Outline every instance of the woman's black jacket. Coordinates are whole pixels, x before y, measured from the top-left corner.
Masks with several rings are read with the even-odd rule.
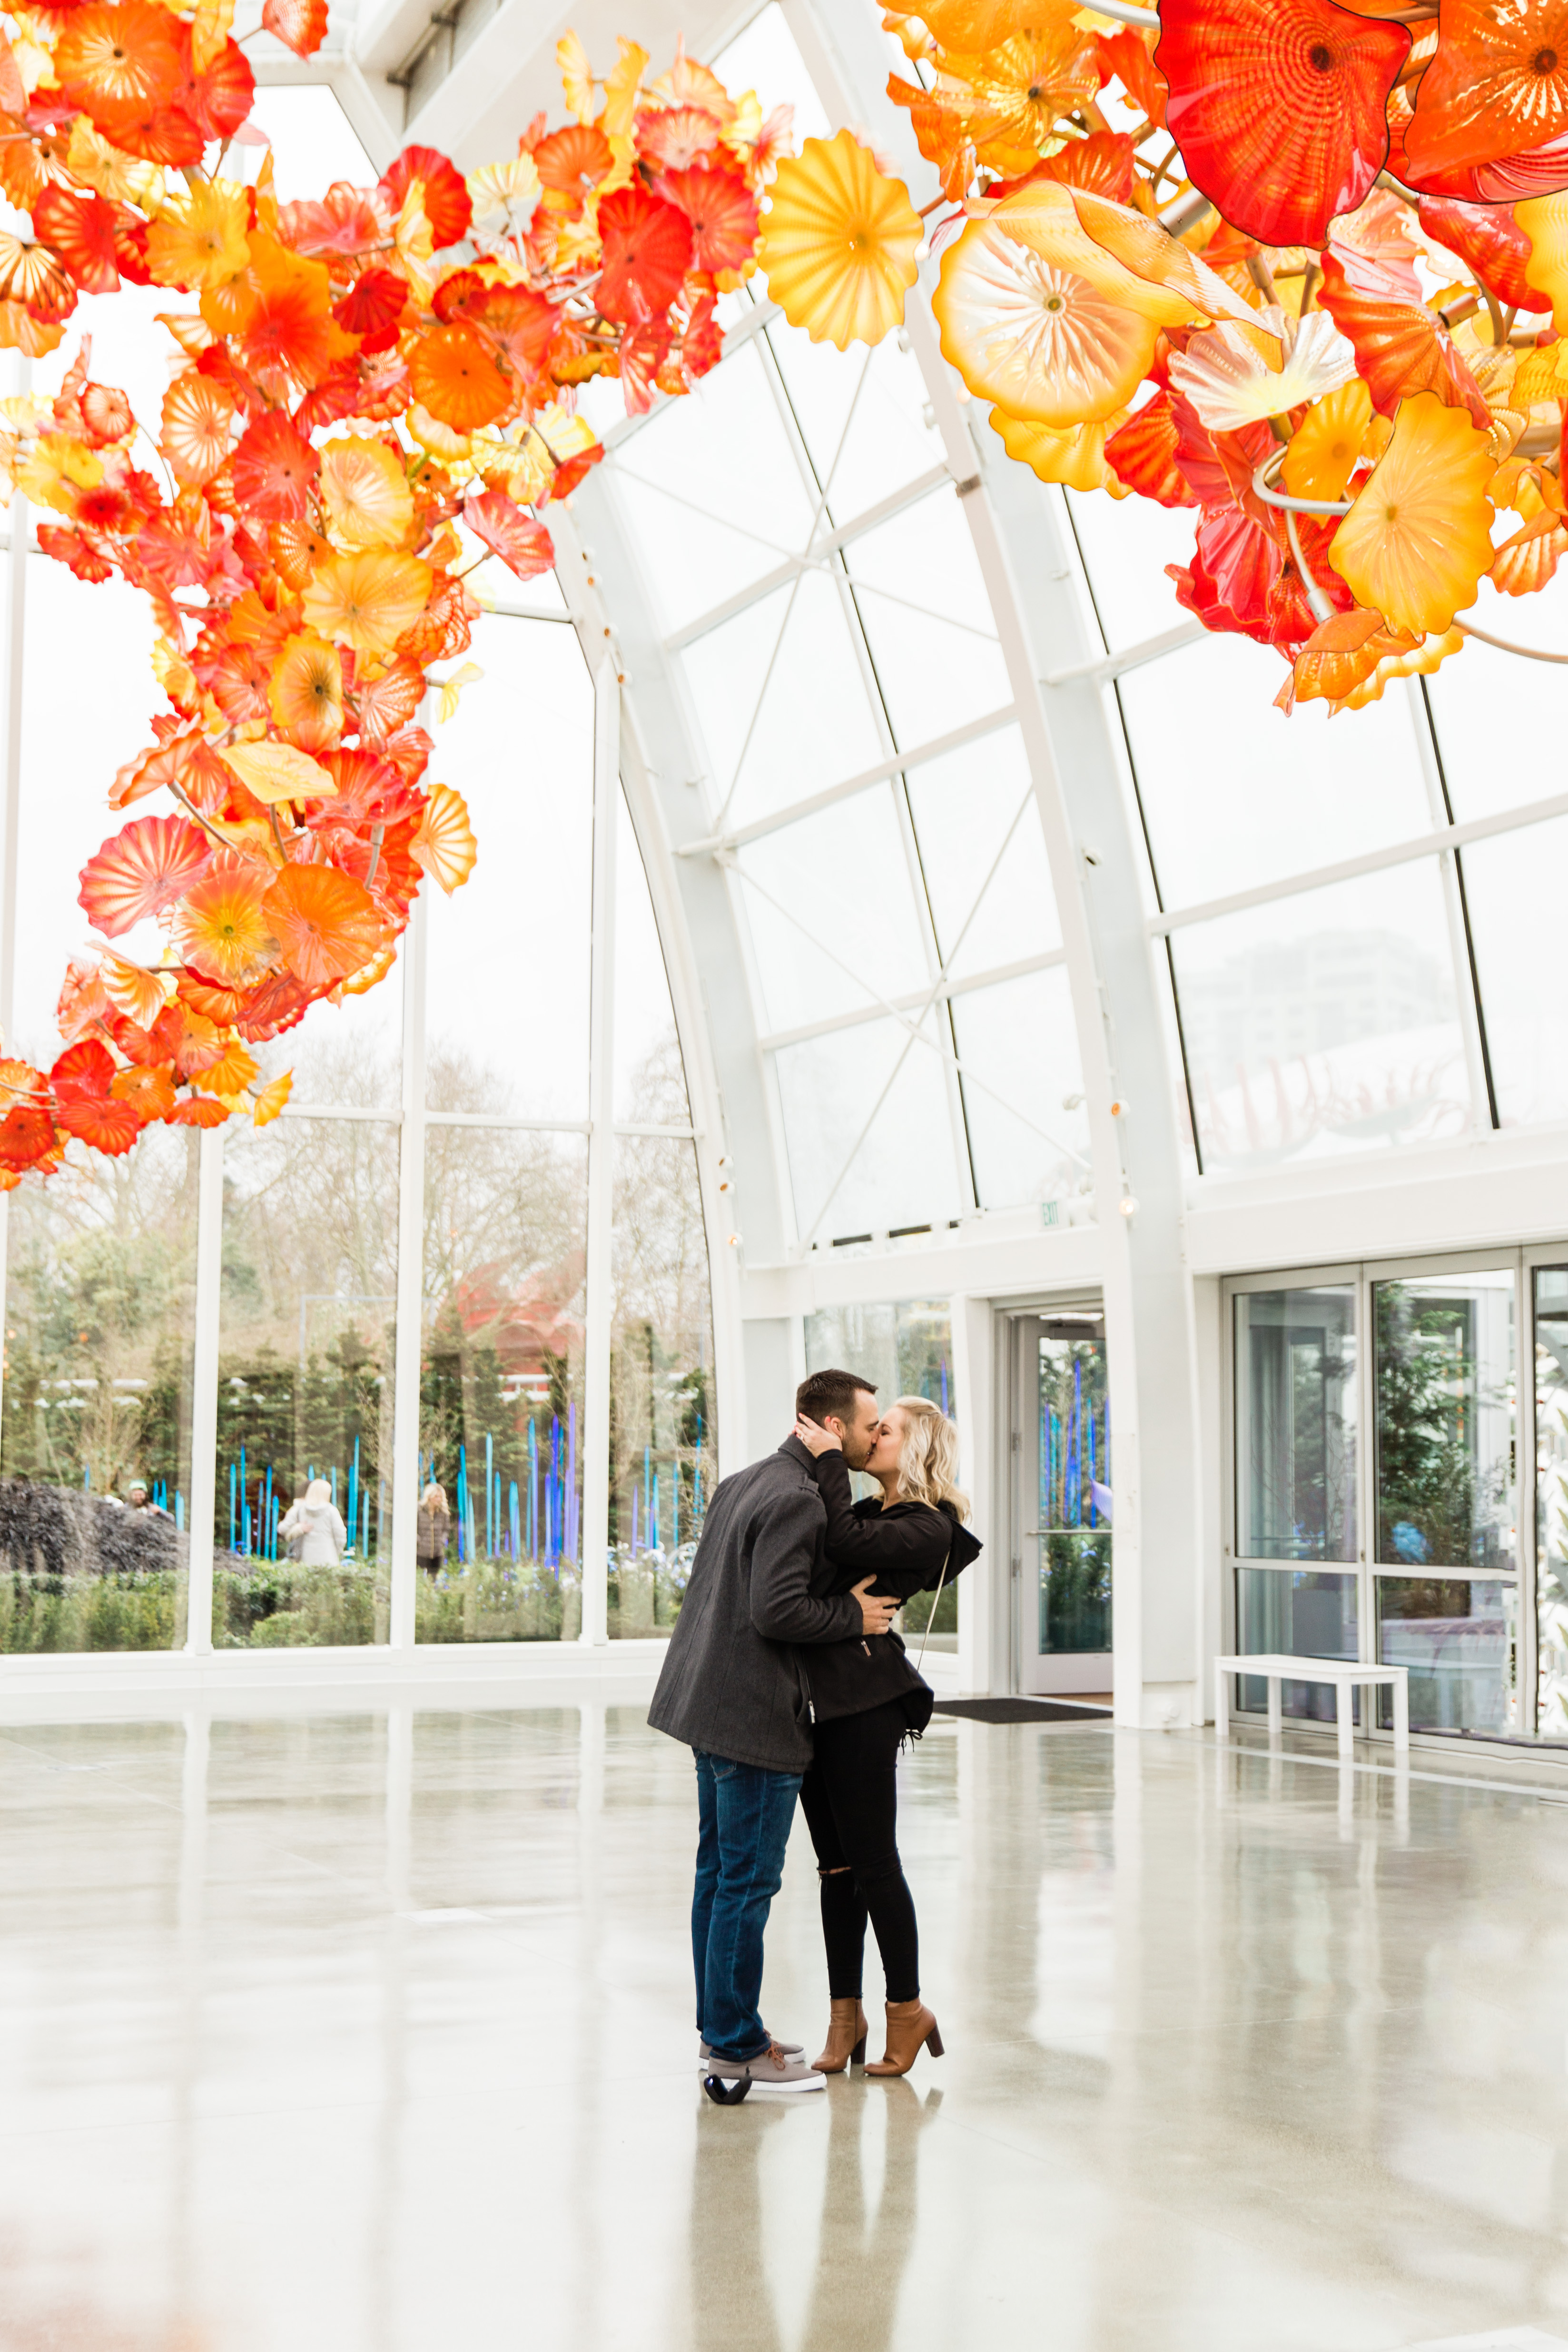
[[[945,1568],[947,1584],[978,1556],[983,1545],[950,1507],[903,1500],[885,1509],[875,1497],[858,1505],[852,1502],[848,1470],[840,1452],[829,1451],[814,1460],[814,1473],[826,1512],[826,1573],[816,1598],[847,1593],[868,1574],[876,1576],[873,1591],[907,1601],[921,1591],[935,1592]],[[897,1633],[815,1644],[808,1654],[796,1649],[816,1720],[826,1720],[862,1712],[925,1687]]]

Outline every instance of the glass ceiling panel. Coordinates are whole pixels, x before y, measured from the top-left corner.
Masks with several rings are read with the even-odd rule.
[[[588,975],[591,910],[593,701],[591,686],[573,629],[554,624],[488,616],[474,628],[473,656],[486,675],[464,694],[457,716],[439,730],[429,775],[464,793],[479,842],[479,861],[468,883],[449,901],[437,889],[428,890],[427,1085],[431,1108],[477,1109],[523,1117],[580,1118],[587,1115]]]
[[[838,956],[849,971],[810,942],[794,922],[749,886],[742,894],[763,994],[765,1026],[773,1031],[800,1026],[920,988],[932,977],[891,785],[883,784],[742,848],[737,858],[740,871],[798,917],[800,924]]]
[[[1075,1192],[1089,1156],[1088,1118],[1082,1104],[1068,1112],[1063,1099],[1082,1094],[1082,1076],[1067,971],[1059,968],[959,996],[952,1005],[976,1183],[982,1205],[997,1208]]]
[[[1114,652],[1194,619],[1176,602],[1174,586],[1163,569],[1167,563],[1188,564],[1193,553],[1195,519],[1194,509],[1167,509],[1137,494],[1114,501],[1107,492],[1066,492],[1067,509],[1078,538],[1107,644]]]
[[[816,503],[782,418],[758,349],[744,345],[683,399],[669,402],[630,438],[613,461],[617,489],[637,533],[640,551],[666,628],[676,630],[773,572],[810,542]]]
[[[1568,818],[1474,844],[1462,854],[1466,892],[1500,1122],[1505,1126],[1568,1118],[1568,1002],[1563,990],[1563,929],[1568,859]]]
[[[832,577],[813,571],[695,641],[683,656],[710,759],[708,803],[715,821],[740,826],[879,764],[889,748],[875,722],[856,641],[841,604],[841,587]]]
[[[787,1048],[775,1057],[781,1106],[801,1238],[826,1242],[838,1236],[955,1217],[967,1203],[956,1172],[943,1065],[937,1053],[889,1019]],[[932,1040],[943,1036],[946,1024],[933,1012],[922,1026]]]
[[[1127,676],[1119,688],[1163,904],[1170,908],[1228,895],[1429,832],[1434,824],[1409,699],[1397,685],[1368,709],[1331,720],[1321,705],[1303,705],[1287,720],[1268,698],[1287,674],[1279,657],[1238,639],[1215,635]]]
[[[929,413],[923,383],[915,359],[891,335],[868,352],[858,349],[848,359],[829,345],[813,342],[805,333],[778,320],[768,329],[768,337],[820,481],[827,487],[828,512],[836,523],[848,522],[943,461],[942,446]]]
[[[955,977],[994,968],[1059,947],[1061,935],[1025,748],[1015,725],[908,772],[909,794],[940,953]]]
[[[1448,950],[1447,914],[1437,862],[1434,858],[1304,894],[1174,932],[1171,941],[1205,1170],[1265,1167],[1292,1158],[1317,1158],[1461,1136],[1471,1119],[1470,1093]]]
[[[1010,685],[973,544],[954,487],[938,490],[850,544],[846,555],[883,696],[898,740],[905,747],[930,740],[1012,701]]]

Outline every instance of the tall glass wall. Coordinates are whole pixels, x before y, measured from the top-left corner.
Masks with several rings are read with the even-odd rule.
[[[804,1318],[806,1370],[847,1369],[873,1384],[883,1408],[903,1396],[921,1396],[951,1417],[953,1412],[951,1301],[943,1297],[860,1304],[820,1310]],[[934,1650],[957,1649],[958,1591],[955,1584],[944,1585],[931,1612],[921,1601],[918,1619],[919,1632]],[[851,1484],[858,1495],[876,1495],[877,1486],[852,1474]]]
[[[436,734],[431,775],[465,793],[480,846],[477,869],[451,900],[427,888],[422,943],[405,938],[393,976],[371,994],[312,1007],[300,1027],[255,1051],[264,1072],[293,1068],[293,1099],[275,1126],[222,1130],[221,1276],[212,1300],[218,1358],[212,1641],[217,1648],[366,1645],[388,1640],[394,1538],[416,1547],[416,1636],[422,1642],[574,1639],[582,1626],[584,1470],[595,1447],[612,1454],[611,1635],[668,1632],[716,1470],[710,1308],[695,1146],[672,1005],[636,835],[621,810],[613,974],[616,1055],[611,1297],[614,1383],[610,1427],[588,1428],[584,1411],[594,701],[576,635],[552,577],[521,585],[492,561],[471,574],[486,604],[469,654],[481,673]],[[58,1178],[25,1184],[5,1202],[5,1370],[0,1412],[0,1650],[169,1647],[185,1641],[196,1311],[198,1137],[154,1128],[124,1162],[70,1153]],[[115,583],[92,587],[37,553],[25,563],[19,893],[8,1047],[47,1066],[59,1050],[52,1015],[61,977],[83,934],[76,876],[115,822],[106,798],[116,770],[146,740],[156,702],[145,602]],[[165,378],[158,289],[85,300],[60,352],[34,365],[34,387],[50,391],[88,331],[96,368],[155,417]],[[275,140],[279,196],[318,195],[331,178],[374,179],[328,90],[268,90],[258,110]],[[418,1360],[418,1505],[414,1530],[395,1529],[392,1452],[400,1351]],[[422,1262],[399,1321],[399,1236],[422,1231]],[[93,693],[80,692],[79,646],[93,645]]]
[[[1064,953],[1031,776],[994,616],[919,366],[902,332],[847,356],[795,331],[763,301],[762,280],[729,299],[725,359],[694,393],[617,430],[603,480],[636,547],[668,651],[682,677],[703,753],[700,789],[710,828],[734,852],[727,872],[750,953],[754,1017],[775,1085],[796,1240],[807,1248],[940,1229],[978,1206],[1070,1199],[1089,1189],[1088,1130]],[[770,7],[716,64],[740,88],[752,81],[793,101],[799,137],[832,132],[778,9]]]
[[[1520,1267],[1510,1265],[1451,1273],[1364,1276],[1239,1292],[1234,1302],[1237,1618],[1241,1648],[1337,1657],[1367,1656],[1407,1668],[1412,1726],[1429,1730],[1485,1733],[1533,1727],[1532,1709],[1521,1700],[1515,1330]],[[1331,1692],[1287,1685],[1287,1711],[1332,1719]],[[1247,1683],[1242,1704],[1262,1705],[1262,1683]],[[1542,1677],[1547,1675],[1546,1618],[1542,1615]],[[1385,1693],[1380,1719],[1393,1719]]]

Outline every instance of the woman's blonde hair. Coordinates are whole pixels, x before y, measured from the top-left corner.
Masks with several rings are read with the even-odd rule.
[[[899,1459],[900,1498],[936,1506],[945,1502],[951,1505],[961,1521],[969,1519],[970,1501],[955,1483],[959,1465],[959,1442],[955,1423],[922,1396],[902,1396],[894,1401],[907,1420]]]

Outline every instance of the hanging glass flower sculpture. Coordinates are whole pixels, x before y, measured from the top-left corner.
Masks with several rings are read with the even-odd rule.
[[[1462,651],[1481,579],[1512,598],[1537,593],[1568,552],[1562,463],[1568,401],[1568,0],[1108,0],[1100,10],[1052,0],[932,0],[884,16],[910,65],[888,82],[941,192],[925,207],[931,300],[943,351],[1012,457],[1048,481],[1194,510],[1191,562],[1170,567],[1178,601],[1207,627],[1269,645],[1292,666],[1279,705],[1319,698],[1348,710]],[[819,282],[813,301],[827,316],[833,290]]]
[[[94,0],[58,12],[13,12],[0,38],[0,184],[32,217],[32,238],[0,235],[0,342],[37,356],[59,345],[80,293],[149,282],[188,299],[164,317],[177,350],[161,419],[137,420],[123,393],[93,381],[85,337],[57,394],[0,403],[0,477],[39,509],[39,545],[88,583],[120,577],[150,597],[158,625],[153,667],[168,704],[109,794],[118,810],[163,795],[173,812],[138,812],[82,870],[79,902],[104,947],[71,964],[58,1006],[64,1050],[49,1072],[0,1062],[0,1189],[58,1166],[69,1139],[117,1155],[153,1120],[207,1128],[239,1113],[264,1123],[284,1107],[288,1077],[262,1086],[253,1046],[295,1028],[312,1002],[360,992],[385,977],[424,877],[450,893],[470,874],[479,850],[460,793],[429,777],[436,744],[419,718],[435,686],[445,711],[474,668],[435,674],[468,648],[480,606],[468,576],[492,554],[524,580],[554,562],[546,514],[603,455],[574,403],[589,378],[617,377],[629,413],[686,392],[720,357],[716,302],[754,266],[760,198],[790,144],[788,109],[769,115],[683,56],[651,80],[646,51],[627,41],[603,82],[572,36],[558,51],[575,122],[528,125],[513,158],[465,176],[435,149],[409,146],[372,189],[336,184],[318,202],[279,204],[267,158],[253,186],[224,176],[225,144],[247,118],[253,80],[222,0],[187,15],[160,0]],[[843,316],[862,333],[910,279],[921,226],[852,141],[827,148],[845,205],[863,206],[877,254]],[[324,37],[323,0],[265,0],[265,26],[303,56]],[[154,425],[165,484],[137,461],[141,425]]]

